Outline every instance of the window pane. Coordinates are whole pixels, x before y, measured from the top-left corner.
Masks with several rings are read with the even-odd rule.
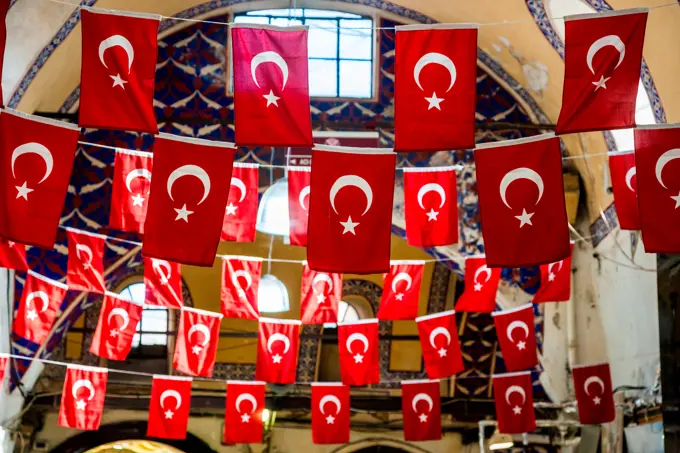
[[[235,17],[234,18],[234,22],[237,23],[241,23],[262,24],[269,24],[269,19],[268,17],[264,17],[242,16],[237,16]]]
[[[302,25],[302,21],[298,19],[290,19],[286,17],[287,18],[272,18],[271,23],[273,25],[285,27],[288,26]]]
[[[370,98],[372,90],[372,63],[369,61],[344,61],[340,60],[340,97]]]
[[[355,18],[360,18],[361,16],[354,14],[348,13],[329,10],[305,9],[304,12],[305,17],[332,17]]]
[[[338,320],[341,322],[348,322],[355,321],[359,320],[359,316],[357,310],[352,306],[348,303],[344,301],[340,301],[338,308]]]
[[[337,36],[336,21],[318,20],[307,20],[305,24],[309,25],[308,50],[310,58],[337,58]]]
[[[310,96],[337,96],[337,70],[336,61],[315,60],[311,59],[309,61],[309,80]]]
[[[143,283],[136,283],[129,286],[128,287],[129,292],[131,300],[139,303],[143,303],[145,299],[145,287]]]
[[[143,332],[166,332],[168,328],[168,315],[167,310],[147,310],[142,311],[142,320],[141,324],[143,327]]]
[[[145,334],[142,336],[141,343],[143,345],[167,345],[167,335],[161,334]]]
[[[250,11],[245,14],[251,16],[264,15],[284,17],[293,16],[302,16],[302,9],[270,9],[268,10]]]
[[[140,344],[140,334],[138,334],[136,333],[133,337],[132,344],[132,348],[138,348]]]
[[[340,58],[346,58],[370,60],[372,57],[372,40],[373,32],[371,28],[373,24],[372,20],[340,20]]]

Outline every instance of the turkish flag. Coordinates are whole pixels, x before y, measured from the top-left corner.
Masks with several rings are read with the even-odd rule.
[[[565,302],[570,300],[571,296],[571,254],[573,251],[574,242],[570,242],[570,256],[562,260],[553,263],[540,265],[541,280],[541,284],[533,299],[533,303],[552,302]]]
[[[318,145],[313,149],[311,193],[318,194],[310,198],[307,257],[310,268],[318,271],[362,274],[383,273],[389,271],[390,248],[396,155],[388,149],[375,149],[343,148]]]
[[[142,253],[146,256],[191,265],[208,267],[213,265],[220,237],[229,188],[235,150],[233,144],[175,136],[160,133],[154,140],[154,176],[152,180]]]
[[[0,353],[0,389],[5,389],[5,377],[10,369],[8,369],[11,365],[10,359],[10,355],[5,353]]]
[[[299,329],[301,322],[296,320],[289,320],[265,318],[259,318],[258,347],[256,369],[256,379],[270,383],[285,384],[294,384],[296,379],[299,342]]]
[[[64,382],[58,421],[59,426],[84,430],[98,430],[104,406],[108,373],[107,369],[103,368],[74,365],[68,365]]]
[[[67,229],[68,245],[67,280],[67,285],[69,289],[104,294],[106,289],[104,279],[104,265],[103,261],[106,236],[69,228]]]
[[[131,350],[133,338],[142,315],[143,305],[134,301],[125,299],[113,293],[106,292],[95,332],[91,342],[90,352],[100,357],[112,360],[124,361]]]
[[[265,407],[265,383],[254,381],[239,381],[227,380],[225,419],[224,443],[229,445],[240,444],[261,443],[263,435],[263,423],[262,414]]]
[[[396,261],[392,260],[390,264],[390,271],[384,275],[383,291],[377,316],[378,320],[412,320],[416,318],[418,314],[420,292],[424,269],[424,261]]]
[[[252,164],[234,163],[230,184],[230,190],[222,228],[221,241],[250,242],[255,241],[258,204],[258,194],[259,164]]]
[[[328,273],[318,272],[310,269],[305,260],[304,262],[301,283],[301,318],[302,324],[313,324],[338,323],[338,311],[339,303],[342,297],[343,275],[336,273]]]
[[[492,313],[494,320],[497,336],[505,364],[505,368],[509,371],[518,371],[532,369],[538,364],[537,347],[535,332],[533,304],[529,303],[512,309]]]
[[[144,257],[144,274],[145,296],[145,304],[150,305],[176,309],[181,308],[184,304],[182,287],[181,264],[158,259]]]
[[[109,223],[112,228],[124,231],[144,233],[144,222],[146,217],[152,172],[152,153],[120,149],[116,149],[114,164],[114,172]]]
[[[260,315],[258,307],[258,292],[261,275],[262,259],[253,257],[239,256],[223,256],[222,261],[221,310],[224,317],[252,320],[257,320]]]
[[[613,397],[613,390],[610,371],[610,367],[608,363],[600,363],[602,364],[573,366],[572,370],[574,383],[574,389],[578,406],[579,418],[580,423],[585,425],[592,424],[600,424],[612,422],[615,418],[615,405]]]
[[[440,440],[442,435],[441,432],[441,417],[440,384],[440,380],[413,380],[411,381],[402,381],[402,407],[404,431],[404,439],[407,441],[421,441]]]
[[[289,233],[290,245],[303,246],[307,245],[308,214],[311,177],[311,167],[290,167],[288,170],[288,201],[289,223]]]
[[[192,379],[187,377],[167,376],[161,376],[153,375],[147,432],[147,436],[168,439],[182,439],[186,438],[188,419],[190,411]]]
[[[124,13],[92,8],[82,7],[81,11],[82,35],[82,55],[79,126],[88,128],[111,129],[152,133],[158,133],[153,104],[157,55],[157,36],[161,16],[157,15],[137,13]]]
[[[11,4],[11,0],[0,0],[0,74],[2,74],[3,66],[3,61],[5,52],[6,40],[6,17]],[[4,102],[2,94],[2,90],[0,90],[0,106],[4,107]]]
[[[341,379],[344,384],[355,386],[363,386],[380,383],[379,331],[378,319],[365,319],[357,321],[338,323],[337,331]]]
[[[533,403],[531,373],[530,371],[517,372],[493,375],[493,387],[499,433],[513,434],[527,433],[536,429],[536,423]]]
[[[417,327],[419,333],[423,358],[428,376],[433,379],[446,378],[464,370],[464,367],[456,323],[455,312],[451,310],[445,312],[430,314],[416,318]]]
[[[7,240],[0,238],[0,268],[1,268],[19,271],[28,271],[28,266],[26,258],[26,248],[24,244],[20,244],[13,241]]]
[[[565,17],[565,69],[562,105],[555,133],[561,134],[599,130],[629,128],[635,126],[635,109],[641,70],[642,55],[647,17],[646,9],[632,9]]]
[[[350,439],[350,388],[342,383],[324,383],[314,382],[311,386],[311,403],[312,437],[314,444],[347,444]]]
[[[399,152],[434,151],[474,148],[477,62],[477,24],[449,24],[396,26],[396,54],[394,107],[395,133],[395,150]]]
[[[300,146],[309,147],[313,145],[308,80],[308,37],[307,28],[291,26],[283,27],[241,24],[233,24],[231,28],[234,77],[234,107],[236,143],[240,146],[284,146],[289,147]]]
[[[525,267],[558,261],[569,256],[569,234],[564,195],[561,154],[559,139],[552,134],[545,134],[540,136],[479,145],[475,151],[479,205],[487,263],[489,267]]]
[[[421,247],[443,246],[458,243],[458,216],[456,174],[453,167],[446,167],[436,168],[428,167],[426,168],[404,168],[404,195],[407,244]]]
[[[455,305],[457,311],[469,312],[490,313],[494,311],[496,304],[496,297],[502,269],[500,268],[488,268],[485,256],[469,256],[465,258],[465,282],[464,291],[459,298]]]
[[[4,173],[0,181],[0,236],[7,240],[49,249],[54,245],[70,179],[80,130],[76,125],[33,116],[9,109],[3,109],[0,118],[0,136],[2,140],[0,150],[0,167]]]
[[[638,205],[637,186],[635,159],[635,155],[632,151],[631,153],[612,155],[609,156],[609,165],[614,202],[617,215],[621,229],[626,230],[640,230],[640,218]]]
[[[635,157],[637,172],[637,185],[642,236],[645,251],[649,253],[680,253],[680,199],[680,152],[680,124],[669,125],[660,123],[659,125],[641,127],[635,130]]]
[[[188,375],[208,377],[212,376],[220,333],[221,314],[182,306],[179,326],[173,360],[173,368]]]
[[[59,313],[61,305],[68,289],[64,284],[28,270],[27,278],[25,282],[19,307],[13,322],[13,332],[17,335],[39,345],[45,340]]]

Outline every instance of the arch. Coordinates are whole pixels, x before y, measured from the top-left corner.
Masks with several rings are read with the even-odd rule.
[[[376,452],[395,453],[399,452],[412,453],[428,453],[428,451],[419,447],[400,440],[387,438],[368,438],[346,444],[332,451],[332,453],[363,453]],[[385,449],[380,449],[380,447],[385,447]]]

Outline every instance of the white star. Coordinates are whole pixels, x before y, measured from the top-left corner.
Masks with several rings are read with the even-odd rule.
[[[242,423],[249,423],[250,419],[251,418],[249,414],[243,414],[242,413],[241,418]]]
[[[79,410],[84,411],[86,407],[86,402],[83,400],[77,400],[76,403],[76,409]]]
[[[115,76],[111,75],[109,76],[113,79],[113,83],[112,87],[121,86],[124,90],[125,88],[124,84],[129,83],[120,77],[120,73]]]
[[[357,222],[352,222],[351,216],[348,216],[348,220],[345,222],[340,222],[340,224],[344,227],[343,234],[350,232],[356,236],[355,227],[359,225],[359,223]]]
[[[145,199],[141,194],[136,194],[131,197],[133,202],[133,206],[143,206]]]
[[[595,405],[599,405],[601,402],[601,398],[597,396],[593,398],[593,402]]]
[[[426,213],[427,217],[428,217],[428,221],[434,221],[438,220],[438,216],[439,212],[435,211],[432,208],[430,211]]]
[[[428,418],[427,414],[423,413],[424,414],[420,414],[419,417],[420,422],[423,423],[427,422]]]
[[[354,357],[355,363],[363,363],[363,355],[357,353]]]
[[[318,294],[316,295],[317,303],[320,304],[324,302],[325,302],[326,298],[327,297],[323,294]]]
[[[522,411],[521,407],[517,406],[516,406],[512,408],[514,415],[520,415]]]
[[[112,337],[114,338],[118,336],[120,332],[118,330],[114,329],[109,332],[110,337]]]
[[[518,351],[519,350],[524,350],[526,347],[526,342],[524,341],[519,341],[517,344]]]
[[[548,277],[548,280],[552,282],[555,278],[555,274],[552,272],[551,272]]]
[[[439,357],[445,357],[447,354],[447,350],[443,348],[442,348],[438,350]]]
[[[679,206],[680,208],[680,191],[679,194],[676,196],[671,196],[670,198],[674,200],[676,202],[675,207],[676,210]]]
[[[165,415],[165,419],[172,419],[174,415],[174,414],[171,410],[167,410],[164,414]]]
[[[175,221],[182,219],[183,220],[188,223],[189,222],[188,217],[191,214],[193,214],[193,211],[189,211],[186,209],[186,205],[185,203],[181,209],[174,208],[174,209],[177,213],[177,218],[176,216]]]
[[[331,415],[330,415],[326,417],[326,420],[327,424],[334,424],[335,419],[336,418]]]
[[[28,199],[28,195],[29,193],[34,191],[34,190],[27,187],[27,182],[24,182],[22,186],[15,186],[18,191],[16,198],[17,199],[21,197],[25,199],[26,200]]]
[[[202,347],[198,345],[196,345],[192,347],[192,352],[193,354],[198,355],[201,353],[202,349]]]
[[[401,301],[403,300],[404,294],[402,293],[398,293],[396,294],[395,295],[395,299]]]
[[[11,241],[8,241],[7,243],[8,247],[13,248],[15,246],[15,242]]]
[[[226,209],[226,215],[236,215],[237,206],[230,202],[227,206]]]
[[[268,107],[273,104],[274,105],[278,107],[278,103],[276,102],[281,98],[279,97],[274,95],[272,90],[270,90],[269,94],[262,96],[267,100],[267,104],[266,106]]]
[[[481,291],[481,290],[483,286],[481,283],[475,283],[474,287],[474,291],[477,292]]]
[[[30,320],[32,321],[36,319],[37,317],[37,313],[35,310],[31,309],[26,313],[26,317]]]
[[[600,80],[591,83],[596,87],[595,90],[596,91],[600,88],[606,89],[606,83],[609,79],[610,81],[610,77],[606,78],[602,75],[600,79]]]
[[[445,99],[441,98],[438,98],[435,91],[432,96],[433,97],[427,98],[429,97],[425,97],[425,100],[428,101],[429,105],[428,106],[428,110],[435,108],[441,111],[440,103]]]
[[[276,363],[281,364],[282,358],[282,356],[278,354],[275,354],[273,357],[272,355],[273,363]]]
[[[523,209],[523,213],[519,216],[515,216],[519,221],[520,219],[520,228],[522,228],[525,224],[532,225],[533,225],[530,219],[533,217],[534,213],[527,213],[525,209]]]

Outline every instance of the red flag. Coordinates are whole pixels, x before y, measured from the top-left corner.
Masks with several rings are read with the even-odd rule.
[[[658,125],[641,127],[635,130],[635,156],[637,172],[637,184],[642,235],[645,251],[649,253],[680,253],[680,191],[680,180],[677,176],[680,172],[680,161],[676,159],[680,156],[680,124],[669,125],[661,124]]]
[[[221,314],[193,308],[183,307],[181,311],[181,315],[173,359],[173,368],[188,375],[212,377],[220,331]]]
[[[2,74],[3,68],[3,61],[5,53],[6,39],[6,18],[11,2],[10,0],[0,0],[0,74]],[[0,106],[4,107],[4,102],[1,90],[0,91]]]
[[[646,9],[629,9],[602,13],[571,16],[565,17],[565,71],[562,104],[556,130],[560,134],[635,127],[636,100],[641,69],[642,55],[647,17]]]
[[[91,367],[76,365],[68,365],[62,393],[58,422],[59,426],[84,430],[98,430],[104,406],[108,372],[106,368]]]
[[[440,384],[440,380],[413,380],[411,381],[402,381],[402,405],[404,432],[404,439],[407,441],[416,441],[441,440],[441,417]]]
[[[221,310],[224,317],[252,320],[257,320],[260,315],[258,307],[258,292],[261,275],[262,262],[261,258],[241,256],[224,256],[222,260]]]
[[[600,364],[574,366],[572,370],[573,374],[574,388],[578,406],[579,418],[581,424],[599,424],[612,422],[615,418],[615,406],[613,396],[613,391],[609,363],[602,363]]]
[[[154,133],[158,132],[153,105],[157,51],[157,36],[161,16],[141,13],[125,13],[82,7],[81,12],[82,34],[82,57],[79,124],[83,127]]]
[[[222,228],[221,241],[250,242],[255,241],[258,204],[258,192],[259,164],[252,164],[234,163],[230,184],[230,190]]]
[[[41,344],[45,340],[57,317],[60,312],[60,308],[67,291],[68,287],[62,283],[48,278],[29,270],[24,287],[20,304],[13,323],[13,330],[15,334],[37,344]]]
[[[355,386],[362,386],[380,383],[379,331],[378,319],[365,319],[357,321],[338,323],[337,329],[341,379],[344,384]]]
[[[429,168],[404,168],[404,195],[407,242],[411,245],[422,247],[444,246],[458,243],[458,215],[456,177],[455,170],[451,167]]]
[[[449,24],[425,25],[397,26],[396,42],[395,97],[395,150],[400,152],[449,150],[474,148],[477,62],[477,24]]]
[[[614,202],[620,227],[625,230],[640,230],[640,220],[637,196],[637,184],[635,160],[635,156],[632,152],[630,153],[614,155],[609,156],[609,165]]]
[[[72,290],[77,290],[105,294],[104,269],[104,265],[103,261],[106,236],[73,229],[67,229],[68,245],[67,284],[68,288]]]
[[[146,217],[152,172],[152,153],[120,149],[116,149],[114,164],[114,172],[109,223],[112,228],[131,232],[144,233],[144,222]]]
[[[505,364],[505,368],[509,371],[517,371],[531,369],[538,365],[537,347],[535,333],[533,304],[529,303],[512,309],[492,313],[494,320],[498,340]]]
[[[340,383],[322,383],[314,382],[311,387],[311,400],[312,436],[314,444],[347,444],[350,439],[350,388]]]
[[[493,312],[496,305],[496,297],[502,269],[498,268],[488,268],[485,256],[481,256],[469,256],[465,258],[465,282],[464,291],[461,295],[456,303],[455,307],[456,311],[471,312],[489,313]]]
[[[288,167],[288,195],[289,231],[290,244],[297,246],[307,246],[308,215],[311,178],[311,167]]]
[[[3,109],[0,118],[0,136],[2,140],[0,151],[0,166],[3,170],[3,176],[0,180],[0,204],[5,214],[0,216],[0,235],[7,240],[49,249],[53,247],[71,175],[79,133],[79,129],[76,125],[28,115],[9,109]]]
[[[263,424],[262,413],[265,406],[265,383],[256,381],[235,381],[229,380],[227,383],[224,440],[225,444],[238,444],[261,443],[263,435]]]
[[[10,358],[9,354],[4,353],[0,353],[0,389],[5,389],[5,376],[6,376],[10,366]]]
[[[170,262],[158,259],[144,257],[145,304],[177,309],[181,308],[184,304],[182,287],[181,266],[179,263]]]
[[[318,194],[310,198],[307,258],[310,268],[318,271],[363,274],[388,272],[389,267],[395,167],[396,155],[388,149],[375,149],[343,148],[317,145],[313,150],[312,171],[312,193]]]
[[[197,266],[213,266],[218,245],[229,191],[229,183],[235,151],[232,144],[174,136],[160,133],[154,140],[154,170],[142,252],[145,256]]]
[[[475,151],[479,205],[487,263],[491,267],[525,267],[558,261],[569,256],[569,234],[564,195],[561,154],[559,140],[552,134],[545,134],[540,136],[479,145]]]
[[[234,75],[234,104],[236,143],[240,146],[313,146],[308,79],[308,54],[307,50],[308,36],[306,27],[283,27],[241,24],[234,24],[231,31]]]
[[[516,434],[530,432],[536,428],[536,424],[533,403],[531,373],[529,370],[522,372],[518,372],[493,375],[493,387],[497,419],[499,433]]]
[[[416,318],[418,314],[420,291],[424,268],[424,261],[397,261],[393,260],[390,264],[390,272],[384,275],[384,280],[382,296],[377,316],[378,320],[412,320]]]
[[[298,354],[300,321],[265,318],[259,318],[258,348],[256,368],[256,379],[271,383],[284,384],[295,384],[296,377]]]
[[[133,338],[142,315],[143,305],[134,301],[123,298],[115,293],[106,292],[95,332],[91,342],[90,352],[102,358],[121,361],[126,359],[131,349]]]
[[[456,323],[455,312],[451,310],[445,312],[430,314],[416,318],[424,362],[428,377],[436,379],[449,377],[464,370],[464,368]]]
[[[552,302],[565,302],[570,300],[571,296],[571,253],[573,250],[574,243],[570,242],[570,256],[562,260],[545,265],[540,265],[541,279],[541,284],[533,299],[533,303]]]
[[[158,376],[154,375],[152,384],[147,432],[147,436],[168,439],[182,439],[186,438],[188,419],[190,411],[192,379],[184,377],[170,376]]]
[[[20,244],[13,241],[7,240],[0,238],[0,268],[2,268],[19,271],[28,271],[28,266],[26,258],[26,248],[24,244]]]
[[[305,260],[304,262],[301,283],[301,316],[302,324],[313,324],[338,323],[338,307],[342,296],[343,274],[317,272],[310,269]]]

